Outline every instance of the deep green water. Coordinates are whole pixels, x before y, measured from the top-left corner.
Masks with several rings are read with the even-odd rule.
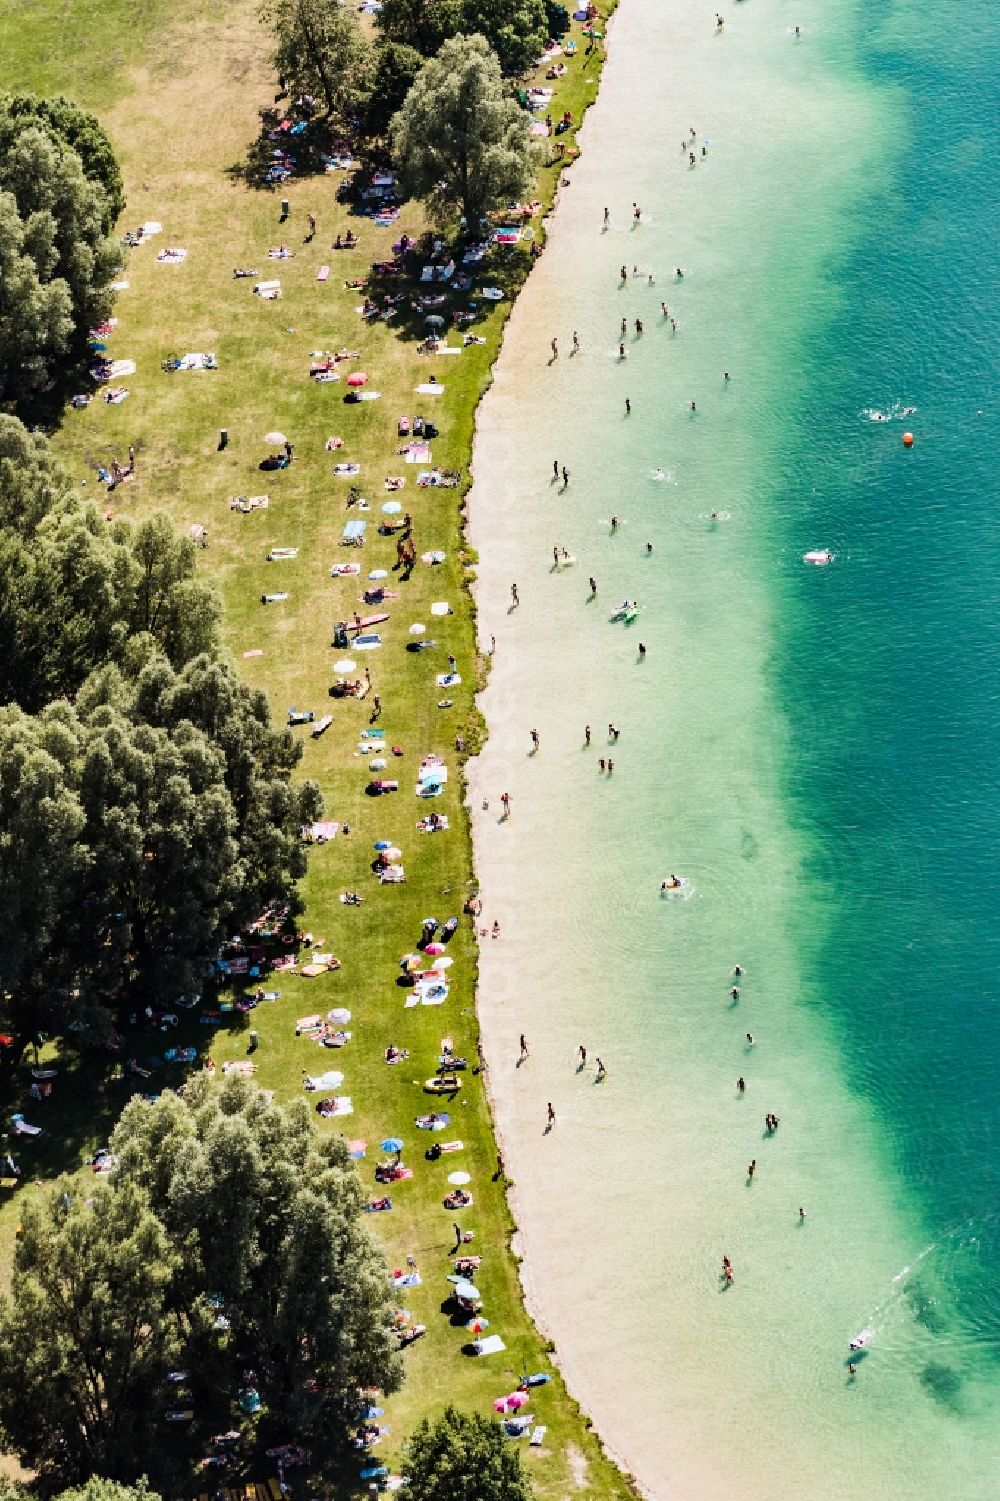
[[[877,87],[892,85],[907,136],[886,188],[870,203],[868,228],[838,269],[841,307],[809,350],[808,393],[774,504],[791,532],[837,550],[835,568],[795,578],[779,624],[770,680],[787,718],[793,751],[787,783],[792,817],[806,831],[815,854],[806,867],[812,901],[830,906],[828,939],[803,975],[803,1001],[826,1009],[841,1040],[849,1083],[871,1102],[894,1165],[919,1202],[936,1248],[906,1286],[929,1329],[958,1319],[971,1355],[1000,1362],[1000,911],[996,878],[1000,852],[1000,487],[997,483],[1000,175],[996,150],[1000,37],[992,8],[978,0],[958,8],[935,1],[861,18],[858,63]],[[958,1400],[963,1378],[963,1343],[924,1375],[941,1399]],[[863,408],[891,411],[905,404],[918,412],[887,424],[865,422]],[[899,444],[907,428],[917,439],[909,454]]]

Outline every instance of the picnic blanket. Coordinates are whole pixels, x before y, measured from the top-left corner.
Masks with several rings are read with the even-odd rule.
[[[185,248],[177,247],[169,247],[158,253],[156,258],[158,263],[165,264],[180,264],[185,261],[188,253]]]

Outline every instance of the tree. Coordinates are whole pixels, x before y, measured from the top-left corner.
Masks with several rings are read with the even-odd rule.
[[[7,115],[6,139],[0,135],[0,151],[5,150],[14,131],[28,124],[39,124],[60,143],[77,153],[86,177],[103,189],[107,202],[104,224],[105,232],[109,232],[126,207],[121,172],[110,138],[95,116],[73,104],[62,95],[46,99],[25,92],[0,99],[0,119]]]
[[[272,27],[277,45],[274,55],[275,67],[292,92],[320,98],[328,115],[350,116],[364,93],[370,48],[353,11],[341,6],[340,0],[265,0],[261,10],[262,19]]]
[[[109,525],[96,505],[66,496],[32,528],[25,515],[18,532],[0,530],[0,636],[7,648],[0,658],[0,702],[16,702],[33,711],[54,697],[75,694],[88,674],[101,663],[122,663],[136,637],[147,633],[173,664],[180,666],[200,652],[217,650],[220,604],[214,588],[195,577],[196,548],[191,540],[176,533],[166,516],[154,515],[135,524],[120,519]]]
[[[362,1218],[363,1189],[342,1139],[317,1135],[305,1102],[279,1107],[243,1079],[227,1079],[220,1085],[202,1074],[179,1095],[167,1091],[153,1104],[135,1098],[125,1109],[109,1145],[118,1165],[86,1202],[63,1183],[26,1212],[10,1296],[0,1300],[0,1429],[25,1463],[64,1485],[99,1474],[131,1481],[143,1470],[178,1494],[177,1473],[204,1438],[204,1424],[220,1422],[251,1367],[269,1419],[289,1425],[305,1440],[333,1441],[361,1416],[364,1389],[396,1390],[402,1367],[390,1327],[392,1299],[385,1263]],[[162,1422],[163,1409],[171,1403],[167,1372],[187,1367],[191,1391],[178,1402],[196,1413],[194,1424],[172,1433]]]
[[[72,1482],[100,1473],[119,1479],[136,1475],[162,1430],[162,1383],[168,1369],[178,1362],[184,1347],[184,1322],[170,1298],[182,1261],[142,1192],[129,1184],[99,1190],[88,1203],[62,1183],[24,1208],[10,1296],[0,1301],[0,1428],[21,1459],[48,1479]]]
[[[384,37],[414,48],[425,57],[435,56],[445,41],[462,30],[462,0],[383,0],[382,11],[377,15],[376,24]]]
[[[373,49],[371,74],[367,101],[363,109],[365,129],[368,135],[380,139],[388,135],[393,117],[401,107],[424,63],[424,59],[414,47],[383,37]]]
[[[111,304],[110,281],[120,263],[119,249],[108,236],[109,198],[103,185],[87,177],[78,153],[48,126],[11,115],[9,106],[0,106],[0,397],[12,386],[16,396],[33,385],[42,385],[56,362],[76,344],[81,350],[87,329],[107,315]]]
[[[106,1025],[106,1008],[118,998],[167,1003],[201,988],[202,977],[226,939],[272,902],[299,907],[294,885],[306,868],[300,828],[318,816],[322,805],[315,783],[290,783],[300,751],[287,730],[271,728],[266,701],[206,655],[194,659],[178,672],[141,637],[125,670],[109,666],[88,678],[73,704],[54,702],[32,717],[13,707],[0,711],[0,898],[9,919],[0,929],[0,981],[5,1025],[15,1036],[14,1056],[38,1028],[56,1031],[76,1019]]]
[[[472,234],[478,234],[482,218],[492,209],[526,193],[534,177],[528,117],[506,93],[498,63],[483,36],[451,38],[419,74],[391,128],[401,185],[407,194],[425,200],[431,212],[442,219],[461,211]]]
[[[549,33],[545,0],[462,0],[462,30],[470,34],[477,33],[484,36],[497,55],[505,75],[519,75],[527,71],[542,54],[544,45]]]
[[[425,1417],[411,1439],[407,1467],[409,1482],[407,1490],[409,1501],[530,1501],[534,1493],[517,1448],[511,1444],[499,1425],[477,1414],[462,1413],[449,1405],[433,1424]]]
[[[128,1486],[100,1477],[95,1477],[78,1487],[64,1491],[56,1497],[54,1501],[161,1501],[160,1497],[150,1490],[144,1476],[133,1485]]]
[[[504,73],[512,76],[526,71],[540,55],[551,29],[546,0],[385,0],[376,23],[383,36],[415,48],[426,57],[437,56],[446,40],[459,34],[482,34],[498,56]]]

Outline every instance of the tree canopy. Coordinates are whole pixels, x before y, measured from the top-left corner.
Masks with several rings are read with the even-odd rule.
[[[353,10],[341,5],[339,0],[264,0],[261,10],[262,19],[272,27],[276,43],[274,66],[293,94],[310,96],[318,100],[330,116],[348,117],[365,97],[371,63],[371,49]]]
[[[110,231],[125,208],[125,197],[121,172],[110,138],[95,116],[75,105],[63,96],[46,98],[27,93],[19,93],[0,99],[0,121],[6,114],[4,148],[9,144],[9,134],[32,124],[38,124],[77,154],[86,177],[103,189],[107,203],[104,224],[105,232]]]
[[[372,54],[370,84],[363,110],[365,130],[369,136],[381,139],[389,134],[393,117],[401,107],[424,63],[421,53],[411,46],[383,37],[376,43]]]
[[[534,1492],[516,1446],[511,1443],[497,1423],[477,1414],[464,1413],[449,1405],[436,1421],[423,1420],[412,1437],[407,1464],[409,1501],[532,1501]]]
[[[462,0],[462,32],[484,36],[498,57],[503,73],[509,76],[525,73],[542,54],[548,31],[545,0]]]
[[[142,1471],[173,1492],[210,1424],[234,1420],[238,1395],[251,1369],[266,1420],[288,1424],[302,1440],[334,1443],[362,1414],[364,1388],[397,1389],[402,1371],[390,1325],[392,1297],[385,1264],[362,1219],[363,1189],[342,1139],[317,1134],[305,1101],[279,1107],[241,1078],[216,1083],[202,1074],[179,1095],[167,1092],[153,1104],[136,1098],[125,1109],[109,1145],[118,1165],[87,1199],[63,1182],[25,1208],[10,1295],[0,1299],[0,1431],[24,1463],[41,1472],[48,1483],[76,1484],[96,1474],[132,1482]],[[194,1422],[180,1430],[164,1423],[164,1412],[174,1405],[194,1411]],[[80,1501],[117,1501],[117,1497],[84,1491]],[[167,1379],[171,1371],[186,1371],[183,1388]]]
[[[459,34],[481,34],[497,55],[505,75],[516,75],[525,72],[540,55],[550,30],[546,0],[385,0],[376,23],[384,36],[417,49],[426,57],[435,56],[447,40]]]
[[[85,339],[87,329],[107,315],[111,304],[110,282],[120,262],[119,250],[108,234],[113,200],[101,176],[88,177],[81,155],[42,110],[29,111],[23,99],[0,101],[0,398],[11,393],[16,397],[46,381],[60,358]],[[77,135],[96,175],[103,144],[84,125],[90,118],[66,105],[65,129]]]
[[[393,144],[401,185],[407,194],[424,200],[432,214],[443,221],[461,212],[471,233],[479,233],[482,218],[490,211],[526,193],[534,177],[528,117],[508,94],[496,58],[483,36],[457,36],[445,42],[438,55],[422,69],[392,125]]]

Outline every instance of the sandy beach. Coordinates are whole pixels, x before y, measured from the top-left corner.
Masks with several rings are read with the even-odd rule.
[[[858,1451],[879,1453],[872,1495],[917,1501],[961,1470],[963,1501],[987,1494],[944,1411],[922,1402],[919,1369],[934,1351],[907,1300],[905,1276],[930,1246],[866,1101],[851,1093],[822,1010],[799,1006],[806,970],[829,925],[828,898],[803,886],[803,866],[816,856],[784,810],[789,748],[768,679],[775,632],[792,606],[792,577],[811,538],[789,545],[770,506],[775,474],[788,462],[810,337],[826,323],[837,292],[828,268],[847,245],[891,134],[887,100],[862,90],[849,63],[853,6],[813,18],[803,39],[778,5],[727,15],[721,36],[710,13],[625,0],[611,28],[609,64],[544,255],[512,313],[493,387],[480,410],[469,531],[480,558],[476,590],[482,650],[495,646],[482,703],[490,739],[470,771],[469,796],[483,900],[479,1007],[494,1106],[517,1221],[526,1296],[571,1385],[611,1450],[653,1498],[764,1501],[833,1497]],[[892,1352],[860,1401],[846,1364],[848,1338],[873,1323]],[[622,597],[642,604],[634,630],[608,620]],[[734,962],[747,966],[741,997],[729,998]],[[659,882],[676,870],[685,887],[665,899]],[[555,569],[552,547],[564,547],[578,561]],[[723,1253],[736,1267],[732,1288],[720,1277]],[[768,1111],[781,1115],[781,1131],[761,1130]]]

